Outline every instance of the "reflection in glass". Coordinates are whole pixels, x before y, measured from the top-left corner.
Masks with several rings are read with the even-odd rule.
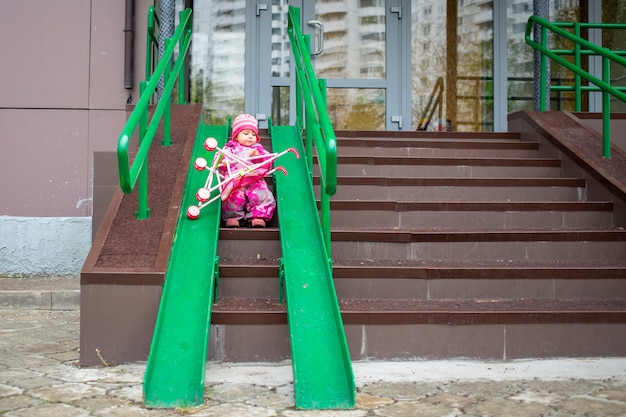
[[[412,40],[412,109],[416,128],[435,125],[446,126],[450,124],[455,131],[493,131],[493,2],[486,2],[443,0],[412,0],[411,32]],[[429,120],[432,117],[440,120]],[[439,88],[443,83],[443,90]]]
[[[371,79],[385,79],[385,43],[386,35],[385,0],[347,0],[343,1],[316,1],[316,18],[324,24],[324,52],[315,58],[316,75],[320,78]],[[319,45],[313,45],[311,49],[316,49]]]
[[[329,115],[334,129],[339,130],[385,130],[385,110],[386,104],[385,89],[360,89],[334,88],[327,90]]]
[[[272,89],[272,108],[271,112],[272,118],[272,124],[278,126],[284,126],[289,125],[290,120],[289,119],[289,91],[290,91],[289,87],[285,87],[274,86]]]
[[[603,14],[602,21],[606,23],[622,23],[626,22],[626,0],[606,0],[602,2]],[[602,34],[602,46],[615,51],[626,51],[626,30],[605,30]],[[624,87],[626,84],[626,67],[618,65],[612,65],[610,75],[611,85]],[[612,100],[610,105],[612,113],[617,112],[626,112],[626,103],[619,100]]]
[[[190,85],[190,103],[203,103],[205,122],[209,124],[226,124],[227,117],[244,111],[245,74],[244,70],[245,60],[245,0],[234,0],[236,1],[195,2],[193,10],[193,36],[191,46]],[[183,6],[177,4],[178,11]]]

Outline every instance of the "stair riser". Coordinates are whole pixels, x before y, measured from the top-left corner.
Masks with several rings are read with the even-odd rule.
[[[335,278],[335,287],[339,299],[367,299],[404,300],[408,299],[423,300],[486,300],[515,300],[524,299],[599,300],[626,300],[626,285],[618,279],[532,279],[532,272],[525,271],[519,279],[474,279],[465,277],[457,279],[412,279],[380,277],[364,278]],[[218,292],[220,298],[244,298],[278,300],[280,295],[278,276],[270,278],[226,277],[221,279]]]
[[[356,211],[333,210],[331,216],[331,225],[335,228],[368,229],[374,230],[379,228],[394,229],[427,229],[431,230],[454,229],[478,230],[483,229],[494,229],[499,230],[528,228],[533,229],[573,229],[577,230],[608,229],[612,228],[612,213],[608,212],[578,211],[569,212],[553,211],[519,212],[509,211],[503,212],[491,211],[405,211],[401,212],[391,211],[361,210]]]
[[[358,165],[340,164],[338,167],[338,176],[364,176],[387,177],[410,178],[456,178],[460,177],[465,178],[492,178],[496,177],[513,178],[557,178],[560,174],[560,168],[556,167],[543,167],[491,166],[457,166],[451,165],[447,166],[439,165]]]
[[[231,258],[244,259],[252,261],[271,259],[278,259],[282,257],[282,252],[280,242],[279,240],[225,240],[223,239],[219,241],[218,248],[218,256],[221,258]]]
[[[352,323],[351,319],[344,314],[345,329],[352,360],[399,360],[464,358],[486,360],[508,360],[529,358],[584,357],[626,357],[626,324],[605,323],[490,324],[428,324],[428,316],[422,324],[366,324]],[[286,323],[265,325],[251,324],[241,324],[233,325],[215,324],[211,326],[210,347],[207,359],[228,362],[284,361],[291,357],[288,327]]]
[[[336,193],[333,197],[334,200],[375,200],[398,201],[581,201],[582,190],[576,187],[483,187],[477,186],[473,187],[453,186],[386,186],[364,185],[339,185]]]
[[[523,241],[515,242],[481,242],[477,241],[467,242],[426,242],[404,243],[378,242],[356,242],[334,241],[332,247],[333,259],[357,261],[378,260],[444,261],[607,261],[623,261],[626,257],[626,242],[608,242],[604,241],[596,242],[585,241],[571,242],[527,242]]]

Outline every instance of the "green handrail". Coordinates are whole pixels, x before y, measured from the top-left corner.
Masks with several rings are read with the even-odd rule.
[[[330,202],[330,197],[335,194],[337,186],[337,140],[328,113],[325,93],[326,87],[325,80],[317,80],[313,68],[310,57],[309,36],[303,35],[300,26],[300,8],[289,6],[288,30],[296,72],[296,116],[299,127],[305,129],[305,148],[309,170],[312,176],[313,145],[314,143],[317,154],[321,180],[321,223],[329,261],[331,257]]]
[[[547,107],[546,93],[547,81],[547,62],[546,57],[575,73],[576,80],[570,91],[575,91],[577,111],[580,111],[580,95],[582,91],[602,91],[603,133],[603,157],[610,158],[610,99],[611,95],[622,101],[626,102],[626,95],[621,91],[626,91],[623,87],[610,86],[610,64],[614,63],[619,65],[626,66],[626,60],[620,56],[626,54],[624,51],[615,52],[592,43],[580,37],[580,28],[591,28],[626,29],[625,24],[591,23],[586,24],[578,23],[552,23],[536,16],[531,16],[526,24],[525,42],[542,54],[540,82],[540,110],[545,111]],[[582,69],[580,64],[582,55],[602,56],[602,80]],[[548,30],[574,43],[575,47],[573,50],[550,50],[548,46]],[[535,24],[541,27],[541,42],[537,42],[531,39],[531,32]],[[595,85],[597,87],[581,86],[580,77]],[[574,55],[575,63],[568,61],[562,57],[564,55]],[[561,27],[573,27],[575,31],[574,35]],[[566,87],[562,86],[558,90],[564,91]]]
[[[138,210],[136,214],[136,219],[148,219],[150,213],[147,202],[148,190],[147,163],[148,153],[162,117],[164,122],[164,137],[162,145],[168,147],[171,143],[171,136],[169,131],[171,102],[170,96],[177,80],[181,80],[179,85],[183,85],[184,67],[191,40],[192,30],[191,9],[185,9],[180,14],[180,22],[172,38],[165,40],[165,51],[152,73],[153,61],[152,51],[157,40],[155,33],[155,21],[158,25],[158,18],[152,5],[148,12],[148,23],[146,49],[146,80],[140,83],[140,98],[124,127],[119,137],[117,150],[120,185],[123,192],[127,194],[131,193],[138,181]],[[149,108],[160,78],[164,78],[164,86],[161,97],[153,112],[152,117],[148,124]],[[138,148],[132,164],[130,164],[129,145],[130,139],[139,126]],[[171,63],[174,52],[178,44],[178,55],[172,68]],[[172,71],[177,76],[171,76]]]

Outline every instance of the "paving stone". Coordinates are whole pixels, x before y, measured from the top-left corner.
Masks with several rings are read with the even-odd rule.
[[[142,362],[105,367],[78,367],[79,327],[79,311],[13,309],[0,311],[0,416],[5,417],[81,417],[86,416],[109,417],[179,417],[183,415],[202,417],[406,417],[543,416],[547,417],[598,416],[607,417],[626,416],[626,358],[593,358],[574,361],[569,359],[502,363],[469,361],[423,361],[355,363],[355,381],[357,385],[357,407],[352,410],[295,410],[292,368],[288,361],[275,364],[235,364],[207,363],[204,402],[200,407],[183,409],[148,409],[143,406],[143,379],[146,363]]]
[[[626,415],[626,403],[610,401],[597,398],[580,396],[581,397],[571,397],[562,401],[559,405],[559,410],[573,413],[580,413],[583,409],[586,414],[583,415],[609,417],[622,417]]]
[[[549,412],[554,409],[549,406],[536,403],[527,403],[491,397],[487,398],[479,402],[464,409],[464,412],[485,417],[499,417],[504,416],[527,417],[545,416]]]

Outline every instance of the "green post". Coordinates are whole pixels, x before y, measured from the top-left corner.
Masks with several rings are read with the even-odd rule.
[[[581,77],[578,73],[574,73],[575,103],[575,108],[577,112],[580,112],[582,107],[582,103],[581,94],[582,96],[581,87]],[[576,67],[581,67],[581,49],[580,44],[576,42],[574,45],[575,57],[574,55],[575,63]],[[580,25],[577,21],[574,25],[574,29],[576,37],[580,37]]]
[[[603,158],[611,158],[610,151],[610,94],[606,89],[602,89],[602,101],[603,123]],[[606,84],[610,84],[610,62],[609,57],[603,56],[602,61],[602,79]],[[608,47],[604,49],[608,51]]]
[[[138,210],[135,214],[136,219],[143,220],[150,218],[150,211],[148,207],[148,156],[146,155],[145,159],[140,171],[138,178],[137,192],[138,194]],[[148,109],[146,108],[141,117],[139,123],[139,130],[138,145],[140,145],[144,139],[147,130],[148,114]],[[140,96],[145,91],[147,83],[145,80],[140,83]]]
[[[185,58],[185,64],[181,68],[178,74],[178,104],[182,105],[187,104],[185,96],[186,82],[186,77],[188,66],[188,60],[189,59]],[[183,49],[184,45],[184,40],[185,36],[181,36],[179,40],[179,51]],[[191,29],[189,29],[193,26],[189,23],[189,27],[186,28],[186,32],[191,36]],[[183,19],[184,10],[179,11],[180,21],[184,20]]]
[[[327,252],[328,258],[332,268],[331,235],[331,216],[330,197],[326,191],[324,183],[322,188],[321,186],[321,200],[322,222],[322,228]],[[327,84],[326,79],[319,79],[318,84],[325,104],[327,104]]]
[[[161,97],[161,100],[165,100],[165,104],[163,120],[163,138],[161,142],[162,146],[169,146],[172,144],[171,135],[171,94],[167,94],[165,97]],[[164,81],[164,85],[168,83],[172,75],[171,72],[171,64],[169,61],[165,67],[163,77]],[[171,41],[170,37],[165,40],[165,49],[167,50]]]
[[[151,71],[153,59],[152,56],[152,41],[154,36],[155,22],[155,11],[154,6],[150,6],[147,19],[148,19],[147,27],[146,46],[145,76],[147,82],[150,80]]]
[[[307,163],[310,175],[313,176],[313,151],[312,147],[314,125],[315,121],[309,116],[312,112],[308,109],[304,108],[305,116],[305,147],[307,159]],[[307,54],[310,50],[310,35],[305,35],[303,36]],[[306,74],[303,70],[303,76],[306,76]],[[307,102],[311,101],[308,97]]]

